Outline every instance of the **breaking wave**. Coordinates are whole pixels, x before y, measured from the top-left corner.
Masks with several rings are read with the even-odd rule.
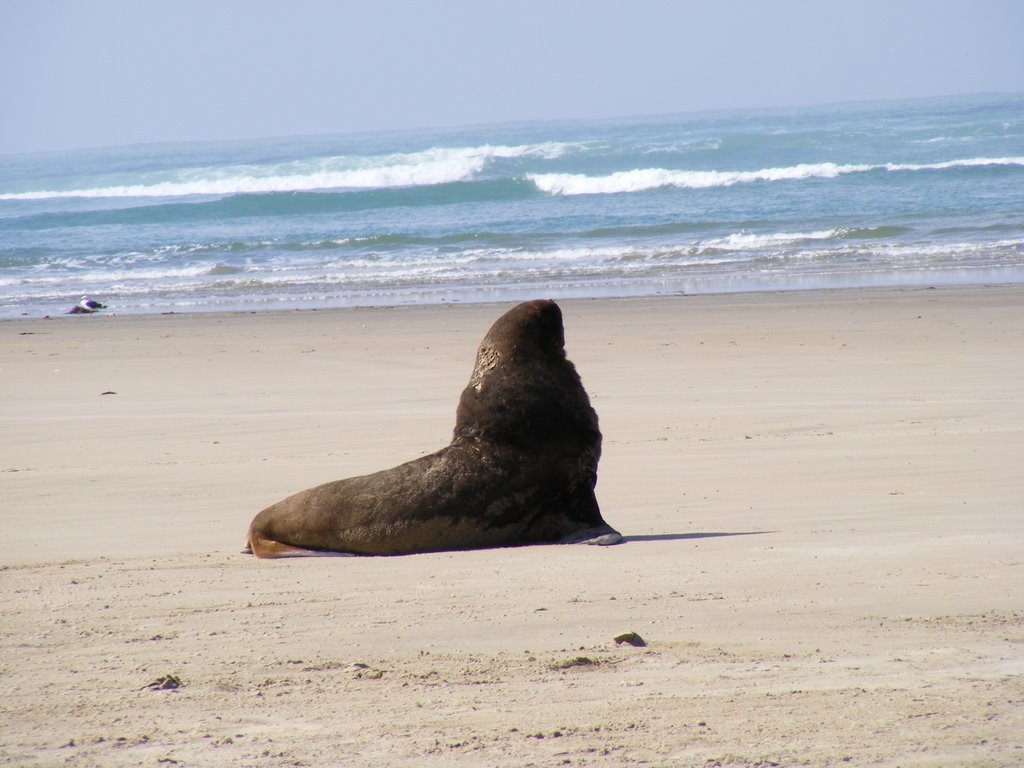
[[[770,168],[752,171],[697,171],[654,168],[622,171],[602,176],[590,176],[583,174],[532,174],[527,177],[541,192],[557,195],[613,194],[643,191],[666,187],[700,189],[758,182],[801,180],[812,178],[835,178],[842,175],[880,171],[896,172],[940,170],[989,166],[1024,166],[1024,157],[1007,157],[1003,158],[975,158],[928,164],[838,164],[829,162]]]
[[[57,198],[137,198],[199,196],[218,196],[345,189],[375,189],[441,185],[474,179],[492,160],[531,157],[555,160],[564,150],[566,146],[555,141],[539,144],[515,146],[492,145],[458,148],[433,148],[419,152],[372,156],[338,156],[271,165],[245,165],[230,167],[181,170],[168,174],[168,178],[63,190],[38,190],[0,194],[0,200],[41,200]]]

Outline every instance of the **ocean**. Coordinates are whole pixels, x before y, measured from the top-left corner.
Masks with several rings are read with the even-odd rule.
[[[794,108],[203,143],[159,144],[31,154],[0,154],[0,319],[62,314],[86,294],[122,314],[366,306],[575,297],[601,297],[868,286],[916,286],[1024,281],[1024,94],[998,94]]]

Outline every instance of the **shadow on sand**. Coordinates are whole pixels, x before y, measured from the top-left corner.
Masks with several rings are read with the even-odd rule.
[[[623,537],[624,542],[672,541],[722,537],[759,535],[775,533],[777,531],[749,531],[747,532],[698,532],[674,534],[627,535]]]

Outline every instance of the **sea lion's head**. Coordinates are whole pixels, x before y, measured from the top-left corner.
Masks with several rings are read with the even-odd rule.
[[[520,304],[500,317],[492,326],[479,346],[469,386],[479,393],[483,390],[484,382],[493,376],[493,372],[501,366],[507,368],[512,365],[528,367],[565,360],[564,333],[561,311],[557,304],[549,300],[536,300]]]
[[[515,443],[527,448],[539,441],[570,438],[600,445],[597,417],[590,404],[577,372],[565,354],[562,315],[559,305],[549,300],[535,300],[520,304],[504,314],[493,324],[480,345],[470,382],[462,394],[456,416],[455,437],[474,437],[496,442]]]
[[[494,322],[481,344],[480,351],[492,350],[505,360],[522,362],[537,361],[542,358],[565,359],[562,312],[556,302],[549,300],[534,300],[517,305]]]

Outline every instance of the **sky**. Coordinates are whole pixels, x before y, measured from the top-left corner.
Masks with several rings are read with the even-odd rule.
[[[0,0],[0,154],[169,141],[215,140],[450,126],[516,121],[614,117],[1003,91],[1024,92],[1024,0],[509,0],[277,0]]]

